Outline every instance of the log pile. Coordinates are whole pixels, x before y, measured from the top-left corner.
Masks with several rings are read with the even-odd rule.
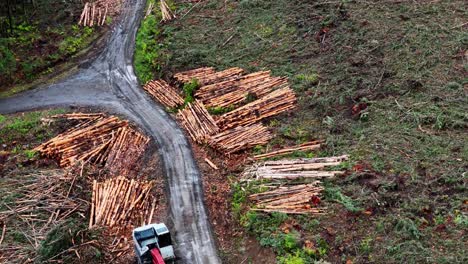
[[[255,159],[260,160],[258,159],[270,158],[279,156],[293,153],[297,151],[308,151],[318,149],[321,147],[321,143],[323,143],[323,140],[315,140],[317,141],[308,142],[294,147],[290,147],[267,153],[254,156]]]
[[[175,88],[174,88],[168,84],[163,80],[154,80],[149,82],[143,87],[152,97],[165,106],[171,108],[175,108],[179,106],[184,104],[184,100],[178,93]]]
[[[255,101],[236,109],[221,116],[221,118],[217,121],[217,125],[223,130],[239,126],[243,126],[253,124],[258,122],[265,118],[273,116],[292,109],[295,107],[296,101],[296,97],[292,89],[287,87],[273,91],[273,92]]]
[[[160,6],[162,17],[162,21],[167,22],[165,21],[169,21],[175,18],[175,16],[169,7],[165,0],[160,0]]]
[[[114,15],[120,10],[121,2],[120,0],[99,0],[91,3],[90,1],[86,2],[83,8],[78,24],[84,26],[92,27],[95,26],[101,26],[105,23],[107,15]]]
[[[149,139],[140,133],[129,127],[128,122],[120,120],[114,116],[107,117],[103,114],[91,114],[75,113],[57,116],[55,118],[63,118],[81,121],[77,125],[33,149],[45,156],[56,159],[61,167],[68,167],[78,162],[88,162],[104,166],[116,173],[128,174],[132,169],[137,161],[143,154]]]
[[[249,200],[255,204],[255,208],[251,210],[266,212],[279,212],[289,214],[319,214],[323,213],[323,209],[316,207],[320,201],[319,195],[323,188],[316,183],[309,184],[305,184],[292,186],[281,186],[269,191],[253,194],[249,196]]]
[[[112,227],[119,226],[119,228],[128,227],[134,227],[151,223],[155,208],[156,202],[151,194],[151,191],[154,185],[154,181],[139,181],[132,179],[130,180],[124,177],[115,177],[102,182],[93,181],[91,208],[91,214],[89,224],[89,228],[96,225]]]
[[[216,149],[228,154],[234,153],[246,149],[251,148],[257,145],[262,145],[267,143],[273,137],[266,127],[260,124],[256,124],[248,126],[239,126],[229,130],[222,132],[211,137],[209,141],[209,145]]]
[[[228,107],[234,105],[238,105],[246,100],[249,95],[250,95],[258,99],[271,92],[275,88],[287,85],[287,78],[271,77],[269,71],[260,71],[233,79],[207,85],[200,87],[195,94],[195,97],[200,99],[207,107]]]
[[[243,173],[241,177],[243,181],[260,180],[264,179],[277,180],[315,179],[331,177],[342,174],[342,171],[330,171],[324,170],[328,167],[340,165],[344,161],[348,160],[348,156],[344,155],[342,156],[332,157],[300,159],[269,161],[262,162],[254,165],[246,169]]]
[[[209,138],[212,135],[219,132],[219,129],[211,116],[202,104],[195,100],[194,102],[190,103],[182,110],[177,114],[177,119],[178,119],[194,141],[201,144],[206,142]]]
[[[176,74],[173,76],[179,81],[185,83],[192,81],[190,80],[196,79],[200,85],[206,85],[216,83],[227,80],[233,80],[239,77],[244,71],[243,69],[236,67],[227,69],[222,71],[216,72],[211,67],[204,67],[206,68],[201,68]]]
[[[189,82],[194,79],[198,79],[206,75],[209,75],[215,73],[215,72],[214,68],[210,67],[201,67],[203,68],[199,68],[182,72],[176,73],[174,76],[175,79],[180,82],[185,83]]]

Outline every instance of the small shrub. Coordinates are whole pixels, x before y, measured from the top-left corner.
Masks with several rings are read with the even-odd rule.
[[[337,202],[341,204],[348,210],[352,212],[357,212],[362,211],[362,208],[358,207],[355,202],[349,197],[345,195],[341,192],[340,188],[336,187],[326,187],[324,191],[324,197],[329,200]]]
[[[183,90],[185,97],[184,101],[186,105],[187,104],[190,103],[194,101],[194,94],[199,85],[198,81],[195,79],[193,79],[189,82],[184,84],[183,89]]]

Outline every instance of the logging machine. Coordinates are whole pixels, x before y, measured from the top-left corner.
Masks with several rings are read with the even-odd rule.
[[[171,239],[170,233],[168,229],[164,223],[160,223],[158,224],[153,224],[147,225],[134,229],[132,234],[134,242],[136,256],[139,264],[163,264],[167,261],[174,260],[175,258],[174,252]]]

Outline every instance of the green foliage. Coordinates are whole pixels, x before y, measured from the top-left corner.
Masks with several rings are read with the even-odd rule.
[[[207,109],[210,114],[213,115],[222,115],[231,111],[235,109],[235,107],[234,106],[224,107],[219,106],[217,107],[210,107]]]
[[[16,67],[16,62],[15,57],[12,51],[5,45],[0,42],[0,76],[5,76],[9,75],[13,72]]]
[[[28,159],[32,159],[36,157],[38,154],[38,152],[33,150],[25,150],[24,152],[25,154]]]
[[[413,239],[419,239],[421,236],[421,234],[415,223],[410,219],[406,218],[400,218],[402,219],[398,219],[395,225],[395,230],[401,234]]]
[[[79,28],[75,26],[73,29],[76,35],[68,36],[59,44],[59,52],[62,54],[73,54],[80,50],[84,48],[85,40],[90,37],[93,33],[93,28],[89,27]]]
[[[199,86],[199,84],[198,80],[194,79],[193,78],[190,82],[186,83],[183,85],[184,99],[185,104],[190,103],[194,101],[194,94],[196,90]]]
[[[66,250],[74,245],[75,241],[78,241],[79,236],[78,232],[86,229],[86,227],[83,223],[79,223],[72,220],[70,220],[55,227],[49,232],[47,234],[45,239],[41,243],[38,252],[40,256],[41,260],[45,261],[49,259]]]
[[[328,200],[337,202],[341,204],[348,210],[352,212],[357,212],[362,211],[362,207],[361,209],[351,198],[347,196],[342,193],[340,188],[338,187],[326,187],[324,191],[324,198]]]
[[[4,122],[5,122],[6,118],[6,117],[0,114],[0,124]]]

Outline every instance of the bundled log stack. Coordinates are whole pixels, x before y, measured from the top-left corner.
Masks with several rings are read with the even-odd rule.
[[[290,147],[267,153],[254,156],[255,159],[259,160],[259,159],[276,157],[279,156],[293,153],[297,151],[305,151],[318,149],[321,147],[321,143],[323,143],[323,140],[315,140],[317,141],[313,141],[305,143],[295,147]]]
[[[213,74],[215,71],[213,67],[201,67],[203,68],[199,68],[182,72],[176,73],[173,77],[180,82],[185,83],[189,82],[194,79],[198,79],[203,77],[204,76]]]
[[[175,108],[179,106],[184,104],[183,98],[179,95],[177,91],[163,80],[154,80],[147,83],[143,88],[155,99],[165,106],[171,108]]]
[[[154,181],[139,181],[132,179],[130,180],[124,177],[115,177],[102,182],[93,181],[91,209],[91,214],[89,224],[90,228],[96,225],[106,226],[110,227],[119,226],[118,228],[139,226],[151,223],[155,208],[156,202],[151,194],[151,191],[154,185]]]
[[[35,148],[38,151],[43,155],[56,159],[61,167],[68,167],[80,161],[103,165],[115,172],[122,173],[125,175],[131,171],[135,164],[134,164],[143,154],[149,139],[130,127],[127,121],[123,121],[114,116],[107,117],[103,114],[91,114],[76,113],[64,115],[56,116],[56,118],[65,118],[75,120],[80,120],[79,124]]]
[[[278,180],[315,179],[319,178],[332,177],[342,174],[342,171],[327,171],[323,169],[332,166],[337,166],[348,159],[348,156],[344,155],[343,156],[319,158],[283,160],[271,161],[267,161],[255,164],[244,171],[241,177],[243,181],[259,180],[263,179]]]
[[[167,21],[171,20],[175,18],[175,16],[169,7],[165,0],[160,0],[160,5],[162,17],[162,21]]]
[[[283,88],[274,91],[271,93],[257,100],[225,114],[217,121],[217,125],[223,130],[238,126],[243,126],[257,123],[263,119],[294,109],[296,102],[296,97],[291,88]]]
[[[262,72],[257,72],[236,78],[200,87],[194,95],[201,100],[207,107],[228,107],[233,105],[237,105],[245,101],[249,95],[250,95],[258,99],[271,92],[275,88],[287,85],[287,78],[271,77],[269,71],[260,71]]]
[[[206,143],[210,136],[214,134],[219,132],[219,129],[211,116],[202,104],[195,100],[194,102],[190,103],[182,110],[177,114],[177,118],[182,124],[193,140],[198,143]]]
[[[248,126],[241,126],[222,132],[211,137],[209,144],[210,146],[227,154],[235,153],[235,152],[246,149],[251,148],[257,145],[261,145],[265,144],[273,137],[266,127],[260,124],[255,124]]]
[[[217,72],[214,71],[213,68],[206,67],[175,74],[174,76],[177,80],[184,83],[189,82],[194,79],[196,79],[200,85],[206,85],[216,83],[227,80],[233,80],[239,77],[244,71],[243,69],[236,67]]]
[[[307,184],[283,187],[278,187],[270,191],[250,195],[249,198],[256,206],[253,210],[267,212],[279,212],[289,214],[320,214],[324,211],[316,206],[320,201],[319,194],[324,188],[316,185],[319,183],[310,183],[312,184]]]
[[[114,16],[119,12],[121,8],[122,0],[98,0],[93,2],[87,1],[84,6],[78,24],[83,26],[87,26],[91,27],[96,26],[101,26],[105,24],[106,18],[108,16]]]

